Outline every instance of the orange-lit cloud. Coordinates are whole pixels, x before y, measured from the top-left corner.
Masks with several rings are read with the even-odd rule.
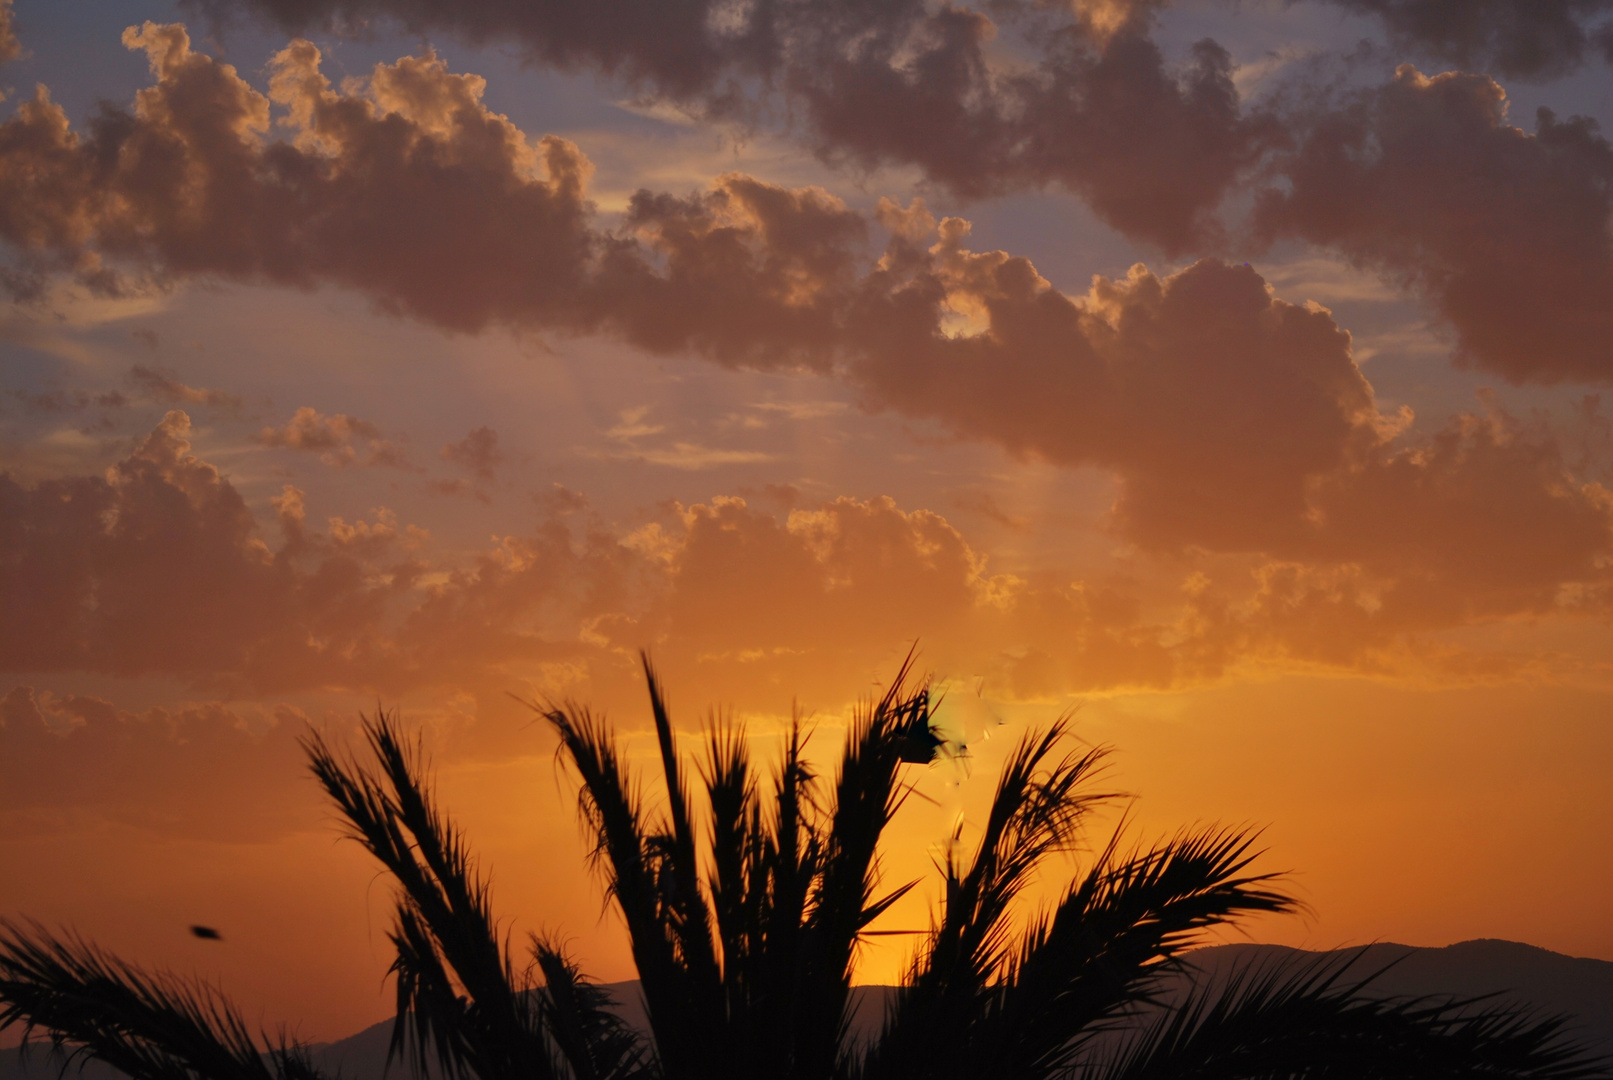
[[[280,502],[286,546],[273,553],[260,537],[256,520],[237,491],[218,469],[190,453],[188,416],[176,410],[107,474],[46,480],[28,488],[0,475],[5,557],[0,567],[11,615],[0,627],[0,667],[14,671],[96,671],[125,676],[159,673],[185,674],[199,681],[306,681],[324,642],[343,641],[371,625],[389,593],[410,587],[409,561],[401,556],[388,577],[376,581],[359,572],[352,543],[367,538],[366,556],[377,557],[394,539],[383,525],[349,536],[335,528],[330,538],[307,536],[294,494]],[[298,571],[296,558],[314,560],[315,572]]]
[[[1279,548],[1306,529],[1310,481],[1368,455],[1383,441],[1383,426],[1370,387],[1351,359],[1348,338],[1326,314],[1274,299],[1254,271],[1204,261],[1163,281],[1139,267],[1124,281],[1098,280],[1087,297],[1072,300],[1054,289],[1023,258],[964,250],[964,223],[947,221],[934,247],[904,251],[923,271],[868,309],[868,355],[854,368],[877,402],[911,414],[934,416],[959,432],[1063,464],[1098,464],[1117,470],[1124,486],[1115,514],[1121,534],[1149,547],[1197,545],[1225,551]],[[948,336],[934,330],[942,305],[975,310],[987,326],[979,333]]]
[[[0,0],[0,64],[18,58],[22,52],[22,47],[15,33],[14,22],[15,18],[12,0]]]
[[[229,480],[190,450],[188,418],[175,411],[108,475],[1,484],[4,583],[16,614],[0,635],[0,670],[179,676],[199,688],[260,695],[327,688],[392,695],[428,688],[523,686],[546,670],[614,672],[640,647],[652,646],[674,662],[722,675],[736,696],[754,702],[782,692],[832,693],[919,638],[940,670],[986,675],[1010,694],[1034,696],[1127,686],[1176,686],[1218,676],[1246,660],[1413,669],[1431,662],[1410,646],[1417,635],[1522,615],[1598,616],[1610,600],[1606,562],[1613,544],[1613,495],[1573,476],[1556,443],[1501,414],[1462,418],[1436,437],[1396,449],[1384,443],[1330,465],[1304,484],[1304,504],[1246,525],[1270,550],[1186,562],[1176,582],[1001,573],[941,515],[882,499],[791,500],[783,514],[731,497],[667,509],[639,528],[613,528],[591,515],[575,492],[549,499],[546,522],[529,534],[504,536],[471,560],[434,561],[427,534],[380,509],[369,519],[310,527],[304,493],[288,485],[273,502],[277,538],[253,516]],[[1184,544],[1181,519],[1149,519],[1160,543]],[[1137,529],[1122,497],[1115,528]],[[1235,462],[1224,466],[1229,498],[1238,496]]]
[[[358,463],[368,466],[408,467],[408,463],[399,449],[383,438],[375,424],[341,413],[326,415],[306,406],[298,409],[287,423],[279,427],[265,427],[258,433],[257,440],[267,446],[317,453],[326,464],[337,467]],[[368,447],[362,457],[354,443],[362,439]]]
[[[1598,608],[1608,539],[1608,492],[1579,478],[1556,441],[1494,411],[1431,434],[1410,430],[1411,414],[1384,415],[1330,312],[1278,298],[1252,269],[1206,259],[1164,278],[1141,268],[1072,297],[1054,288],[1025,257],[968,248],[969,223],[884,201],[871,220],[819,187],[787,188],[735,173],[688,197],[639,192],[613,230],[595,225],[584,187],[590,166],[576,147],[551,137],[536,144],[481,103],[482,82],[430,57],[377,66],[366,80],[332,90],[306,41],[278,53],[266,97],[226,66],[191,50],[183,28],[147,25],[126,38],[149,55],[157,83],[81,139],[43,96],[0,127],[0,181],[14,193],[8,238],[27,252],[107,279],[118,259],[156,274],[357,287],[383,307],[461,331],[496,323],[573,333],[605,331],[654,353],[694,352],[730,366],[834,372],[862,390],[868,406],[926,419],[1029,458],[1112,470],[1120,484],[1108,524],[1117,540],[1166,558],[1197,552],[1244,559],[1168,611],[1134,615],[1133,639],[1181,645],[1146,677],[1164,682],[1259,651],[1341,661],[1412,633],[1482,619]],[[182,414],[175,414],[106,480],[84,477],[9,492],[39,535],[74,532],[51,515],[114,523],[37,576],[33,594],[81,597],[109,572],[95,559],[133,558],[124,589],[151,580],[119,528],[150,499],[207,548],[219,579],[206,595],[238,599],[255,615],[182,647],[124,641],[111,603],[86,616],[69,602],[40,608],[50,631],[15,646],[23,664],[133,672],[153,665],[255,685],[414,686],[456,663],[479,671],[533,648],[565,651],[580,627],[676,624],[676,584],[705,537],[704,511],[688,510],[675,558],[594,529],[580,541],[557,523],[530,539],[509,539],[470,568],[431,568],[403,548],[395,520],[308,530],[299,492],[280,499],[282,548],[271,549],[228,481],[189,454]],[[1528,373],[1548,373],[1572,348],[1589,349],[1605,245],[1584,242],[1585,265],[1543,275],[1598,195],[1577,171],[1599,144],[1583,126],[1550,124],[1535,138],[1503,126],[1495,84],[1474,77],[1403,74],[1358,117],[1400,134],[1357,162],[1321,124],[1290,165],[1294,189],[1261,210],[1270,232],[1332,228],[1319,238],[1413,275],[1441,298],[1474,358],[1499,365],[1508,355],[1472,319],[1500,309],[1514,270],[1463,245],[1495,243],[1471,225],[1485,191],[1462,196],[1417,163],[1442,126],[1522,171],[1518,188],[1567,182],[1592,194],[1539,204],[1531,228],[1504,233],[1503,243],[1541,244],[1517,279],[1536,291],[1566,279],[1589,281],[1578,297],[1526,294],[1511,307],[1558,326]],[[304,406],[259,443],[321,454],[329,463],[403,464],[373,423]],[[626,457],[689,470],[770,456],[685,441],[645,450],[642,416],[611,430]],[[491,427],[444,447],[442,457],[486,483],[502,457]],[[733,529],[805,543],[774,518],[722,503]],[[226,401],[163,376],[136,373],[147,392],[188,403]],[[1030,600],[1002,585],[983,588],[1016,612]],[[771,579],[809,581],[787,559],[764,570]],[[1402,195],[1421,211],[1402,220],[1383,217]],[[923,595],[960,595],[961,570]],[[207,628],[223,617],[198,609],[190,623]],[[883,609],[854,589],[841,599]],[[539,632],[538,611],[565,630]]]

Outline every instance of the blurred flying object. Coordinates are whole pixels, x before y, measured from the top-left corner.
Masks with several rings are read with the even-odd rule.
[[[217,941],[222,940],[222,936],[219,931],[211,927],[203,925],[192,925],[188,928],[194,936],[200,939]]]

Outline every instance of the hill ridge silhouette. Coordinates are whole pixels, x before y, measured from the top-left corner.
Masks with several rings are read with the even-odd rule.
[[[1340,959],[1357,954],[1350,974],[1362,977],[1383,969],[1368,992],[1387,997],[1435,995],[1465,997],[1492,995],[1546,1012],[1571,1016],[1571,1035],[1596,1052],[1613,1057],[1613,961],[1567,955],[1525,943],[1496,938],[1478,938],[1442,946],[1410,946],[1386,941],[1327,951],[1249,942],[1205,946],[1190,953],[1190,961],[1211,979],[1222,977],[1241,964]],[[400,1061],[385,1069],[393,1022],[389,1018],[336,1041],[309,1044],[316,1063],[347,1080],[378,1080],[413,1076],[412,1068]],[[0,1080],[57,1080],[63,1060],[38,1043],[23,1057],[15,1047],[0,1051]],[[894,986],[865,983],[853,988],[852,1037],[864,1038],[876,1031]],[[611,993],[624,1020],[647,1032],[637,980],[600,984]],[[123,1074],[98,1062],[89,1062],[81,1071],[70,1067],[68,1076],[82,1075],[82,1080],[122,1080]]]

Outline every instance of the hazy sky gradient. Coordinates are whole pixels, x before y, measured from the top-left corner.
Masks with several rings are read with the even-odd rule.
[[[1198,820],[1265,825],[1266,867],[1290,870],[1311,914],[1249,927],[1257,939],[1315,946],[1498,937],[1613,960],[1605,900],[1613,883],[1613,425],[1599,397],[1613,374],[1613,151],[1595,125],[1613,110],[1608,3],[1417,0],[1078,0],[1073,6],[766,3],[589,6],[598,22],[563,19],[568,6],[275,0],[15,2],[0,33],[0,859],[0,911],[65,923],[133,958],[220,977],[253,1017],[328,1039],[387,1015],[387,899],[355,845],[338,843],[295,744],[308,723],[341,737],[378,701],[426,732],[444,793],[494,874],[498,909],[514,930],[561,928],[597,978],[631,975],[624,939],[583,866],[573,796],[546,733],[510,695],[594,702],[652,754],[635,651],[653,650],[686,733],[718,706],[743,716],[766,748],[795,703],[817,719],[816,754],[834,753],[848,705],[890,677],[912,644],[948,693],[941,715],[971,759],[932,767],[889,835],[891,881],[917,876],[988,797],[1002,752],[1027,726],[1075,709],[1081,737],[1111,745],[1137,839]],[[880,943],[863,957],[861,981],[893,979],[902,947]],[[884,921],[921,927],[935,896],[919,889]],[[189,939],[190,923],[218,926],[222,943]]]

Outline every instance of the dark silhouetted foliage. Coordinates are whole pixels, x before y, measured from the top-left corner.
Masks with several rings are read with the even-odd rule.
[[[834,777],[817,776],[804,754],[807,733],[797,717],[765,782],[737,725],[714,718],[693,768],[680,754],[661,685],[644,660],[665,785],[664,804],[652,809],[604,720],[575,703],[534,705],[559,737],[558,757],[580,781],[579,807],[595,865],[628,931],[650,1032],[632,1030],[552,938],[531,938],[530,961],[518,967],[463,836],[434,801],[420,747],[385,713],[365,722],[366,759],[340,755],[316,734],[306,744],[313,772],[344,818],[349,834],[377,858],[398,886],[392,932],[397,1009],[392,1051],[418,1070],[477,1080],[595,1080],[749,1078],[812,1080],[1102,1080],[1475,1077],[1586,1080],[1613,1075],[1562,1038],[1563,1022],[1477,999],[1383,999],[1365,993],[1373,978],[1337,961],[1238,970],[1229,977],[1196,977],[1182,958],[1208,928],[1296,906],[1272,874],[1254,872],[1250,832],[1206,827],[1131,849],[1117,836],[1093,855],[1051,908],[1034,911],[1021,894],[1054,854],[1074,854],[1090,812],[1111,797],[1093,788],[1105,751],[1071,751],[1065,722],[1026,736],[1008,758],[972,858],[959,858],[959,833],[941,865],[945,897],[875,1038],[855,1041],[848,1026],[850,982],[858,948],[875,920],[918,883],[881,887],[879,841],[908,791],[901,773],[938,753],[929,687],[914,683],[907,663],[884,695],[856,710]],[[21,1022],[73,1056],[101,1059],[140,1080],[314,1080],[315,1070],[297,1047],[257,1040],[213,989],[140,970],[36,924],[5,923],[0,938],[0,1023]]]

